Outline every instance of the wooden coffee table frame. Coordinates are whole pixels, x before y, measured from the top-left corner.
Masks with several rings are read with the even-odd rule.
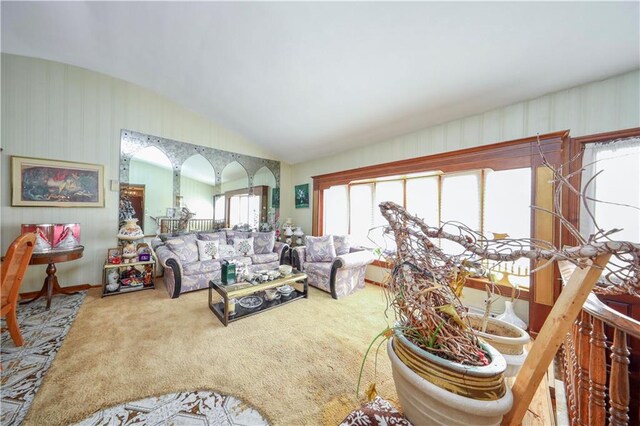
[[[307,275],[296,270],[291,275],[271,281],[255,285],[247,282],[243,282],[227,285],[223,284],[219,281],[210,281],[209,286],[209,296],[208,301],[210,309],[222,323],[226,326],[231,322],[281,306],[302,298],[308,298],[308,288]],[[253,309],[247,309],[240,306],[238,302],[240,298],[274,288],[282,286],[288,284],[296,288],[291,295],[285,298],[283,295],[279,300],[270,301],[264,300],[262,305]],[[235,311],[235,315],[229,315],[229,299],[236,299]],[[213,297],[214,291],[224,299],[220,302],[214,302]],[[295,285],[302,286],[302,290],[299,290]]]

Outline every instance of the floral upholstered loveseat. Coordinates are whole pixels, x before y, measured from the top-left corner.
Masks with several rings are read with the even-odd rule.
[[[330,293],[334,299],[346,296],[365,287],[364,283],[366,267],[374,260],[373,254],[368,250],[361,248],[351,247],[347,236],[328,235],[323,237],[307,237],[305,246],[292,248],[292,263],[298,269],[305,272],[308,277],[308,284]]]
[[[181,234],[176,236],[161,236],[153,240],[152,244],[160,263],[164,269],[164,280],[165,286],[171,298],[177,298],[182,293],[207,288],[210,280],[219,280],[221,276],[222,260],[239,262],[247,266],[247,270],[251,272],[268,269],[275,269],[281,264],[288,249],[288,244],[275,242],[275,232],[244,232],[227,230],[217,232]]]

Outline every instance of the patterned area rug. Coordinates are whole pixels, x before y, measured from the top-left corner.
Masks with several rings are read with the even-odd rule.
[[[44,377],[70,328],[85,297],[86,293],[82,292],[74,295],[55,296],[52,301],[50,310],[46,310],[46,299],[42,298],[32,303],[18,307],[18,322],[25,342],[22,347],[15,347],[6,327],[6,320],[2,319],[2,332],[0,346],[0,350],[2,366],[0,395],[2,407],[0,417],[0,425],[18,425],[23,420]]]
[[[258,411],[239,400],[233,397],[207,391],[173,393],[157,397],[147,398],[105,409],[76,424],[77,426],[140,425],[197,425],[208,426],[228,425],[249,426],[268,425],[268,423]]]

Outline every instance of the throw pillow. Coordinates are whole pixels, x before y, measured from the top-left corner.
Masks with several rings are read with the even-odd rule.
[[[233,246],[238,255],[249,256],[254,254],[254,250],[253,246],[254,242],[254,237],[248,238],[237,238],[237,236],[234,240]]]
[[[219,254],[220,258],[224,259],[231,258],[237,256],[237,253],[233,245],[224,244],[220,244],[219,247]]]
[[[252,235],[254,239],[254,250],[255,254],[265,254],[272,253],[274,248],[275,242],[275,231],[271,231],[269,232],[254,232]]]
[[[234,244],[234,240],[237,238],[248,238],[252,235],[250,231],[244,231],[228,230],[230,231],[226,231],[226,236],[228,245],[229,244]]]
[[[217,240],[224,244],[225,242],[226,244],[226,234],[223,230],[219,232],[205,233],[200,233],[198,234],[198,238],[199,240],[210,241]]]
[[[200,261],[205,260],[215,259],[219,259],[219,240],[207,240],[205,241],[201,240],[197,240],[199,259]]]
[[[335,249],[338,256],[350,253],[351,246],[347,235],[334,235],[333,238]]]
[[[198,250],[195,235],[185,235],[184,237],[178,238],[168,239],[164,244],[178,257],[181,262],[188,263],[194,262],[198,261]]]
[[[316,237],[312,237],[310,236],[306,238],[306,252],[307,262],[325,262],[332,261],[336,256],[336,252],[332,235],[326,235],[328,236]]]

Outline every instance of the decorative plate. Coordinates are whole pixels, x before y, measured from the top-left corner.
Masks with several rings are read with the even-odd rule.
[[[258,307],[262,305],[264,301],[262,297],[256,295],[252,295],[250,296],[246,296],[240,299],[238,303],[241,307],[248,309],[253,309]]]

